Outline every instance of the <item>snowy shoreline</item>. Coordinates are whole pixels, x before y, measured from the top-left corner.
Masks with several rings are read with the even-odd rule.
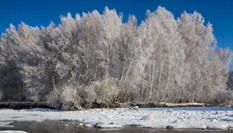
[[[77,111],[60,111],[48,109],[40,109],[42,108],[17,110],[7,109],[0,109],[0,127],[10,126],[11,121],[37,121],[39,122],[47,120],[77,121],[84,123],[89,127],[93,127],[94,126],[102,128],[108,128],[130,126],[142,127],[157,128],[166,128],[169,126],[176,129],[180,128],[185,129],[210,129],[233,130],[233,107],[181,107],[179,108],[140,108],[139,110],[135,110],[127,108],[107,109],[93,109]]]

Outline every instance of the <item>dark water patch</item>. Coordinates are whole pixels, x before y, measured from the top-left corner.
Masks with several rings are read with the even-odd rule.
[[[78,129],[77,126],[79,124],[76,120],[76,122],[58,121],[45,121],[41,122],[31,121],[32,122],[28,121],[20,122],[16,121],[12,123],[13,127],[0,127],[0,131],[3,130],[18,130],[25,131],[29,133],[232,133],[233,131],[227,130],[223,131],[217,130],[210,130],[190,129],[173,129],[169,130],[165,129],[142,128],[136,127],[113,128],[107,129],[101,129],[84,127],[83,129]]]

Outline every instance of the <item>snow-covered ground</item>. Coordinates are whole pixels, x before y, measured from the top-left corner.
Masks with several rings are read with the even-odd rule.
[[[3,130],[5,131],[0,131],[0,133],[26,133],[28,132],[14,130]]]
[[[139,110],[135,110],[126,108],[110,109],[94,109],[78,111],[61,111],[45,109],[25,109],[21,110],[1,109],[0,112],[0,126],[9,126],[10,122],[15,121],[36,121],[40,122],[46,120],[65,120],[70,121],[77,120],[81,122],[86,124],[86,126],[107,127],[121,127],[126,125],[144,127],[161,128],[165,128],[169,126],[176,128],[189,128],[218,129],[222,129],[226,130],[229,129],[233,129],[233,108],[229,107],[186,107],[188,108],[182,107],[184,108],[140,108]]]

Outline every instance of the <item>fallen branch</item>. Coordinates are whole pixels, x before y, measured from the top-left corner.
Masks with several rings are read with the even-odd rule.
[[[205,105],[205,103],[166,103],[164,104],[168,107],[204,107]]]
[[[162,102],[157,104],[155,103],[148,103],[140,102],[138,103],[128,103],[124,105],[125,107],[129,106],[127,107],[132,106],[130,107],[135,106],[137,106],[141,108],[152,108],[156,107],[158,108],[173,107],[202,107],[206,106],[205,103],[168,103]],[[209,106],[211,106],[210,104]]]

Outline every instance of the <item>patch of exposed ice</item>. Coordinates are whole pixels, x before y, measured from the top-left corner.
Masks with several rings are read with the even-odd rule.
[[[0,121],[0,127],[13,127],[13,125],[9,125],[13,122],[9,121]]]

